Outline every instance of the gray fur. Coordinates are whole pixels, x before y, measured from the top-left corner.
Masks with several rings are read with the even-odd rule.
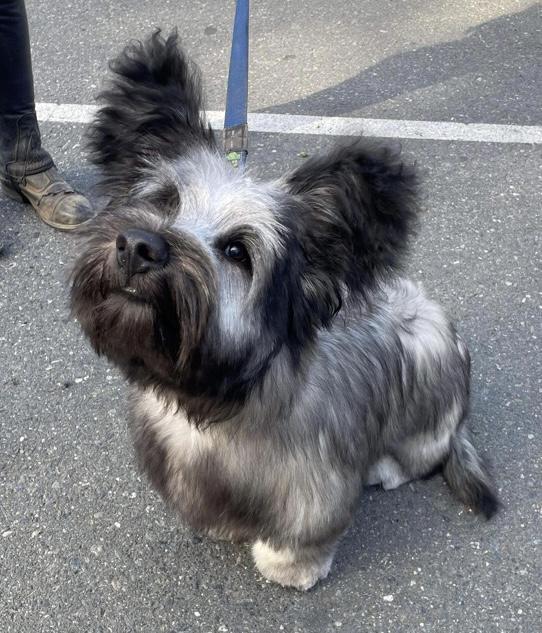
[[[117,363],[132,384],[130,425],[140,464],[169,505],[191,526],[214,537],[252,542],[255,562],[262,574],[273,581],[305,590],[327,575],[338,540],[350,524],[364,485],[381,483],[386,489],[425,475],[443,463],[446,478],[459,498],[490,516],[498,506],[489,474],[468,438],[465,424],[469,393],[469,357],[466,348],[440,307],[426,297],[421,288],[401,276],[399,263],[415,216],[414,172],[393,153],[366,141],[312,161],[280,181],[263,183],[229,168],[214,147],[212,133],[195,117],[196,107],[186,107],[190,117],[173,112],[184,107],[185,73],[162,130],[159,94],[168,81],[166,69],[183,69],[183,57],[172,42],[155,37],[131,54],[117,103],[115,87],[108,93],[109,108],[101,112],[93,127],[96,161],[108,167],[120,157],[106,148],[115,121],[121,117],[126,134],[123,161],[135,161],[126,183],[121,168],[114,170],[109,206],[86,228],[83,250],[73,272],[72,308],[96,350]],[[170,249],[167,264],[128,278],[119,272],[114,243],[120,232],[133,227],[158,234]],[[138,156],[138,108],[152,115],[153,133],[145,135],[145,157]],[[241,240],[248,256],[241,264],[227,258],[225,245]],[[147,58],[160,68],[158,85],[152,85],[152,72],[133,78]],[[134,111],[124,107],[131,90],[138,97]],[[176,146],[165,145],[167,133],[175,139]],[[199,104],[196,86],[188,91]],[[108,120],[117,107],[122,113]]]
[[[363,485],[381,482],[368,480],[371,465],[392,454],[411,479],[427,474],[446,459],[450,441],[467,408],[468,366],[458,349],[455,333],[439,308],[424,297],[420,289],[407,280],[397,279],[383,291],[374,295],[369,313],[361,304],[348,304],[331,329],[321,331],[315,344],[303,356],[301,370],[293,370],[281,353],[274,361],[260,387],[233,418],[208,428],[198,429],[183,414],[151,392],[136,389],[131,398],[133,409],[131,424],[142,463],[148,465],[150,452],[164,452],[160,468],[166,471],[163,494],[188,522],[215,535],[236,539],[259,539],[276,548],[304,549],[310,543],[322,543],[327,549],[349,525]],[[234,496],[247,514],[254,506],[263,516],[255,527],[234,513],[229,519],[219,502],[213,517],[205,514],[222,494]],[[205,503],[205,488],[201,482],[209,482],[210,504]],[[414,341],[412,333],[422,326],[425,334]],[[216,481],[228,492],[214,490]],[[151,429],[154,446],[148,443]]]

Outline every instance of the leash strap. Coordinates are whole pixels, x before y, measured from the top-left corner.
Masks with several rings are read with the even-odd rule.
[[[236,7],[229,69],[224,126],[224,148],[227,160],[235,167],[245,167],[248,153],[248,132],[247,115],[248,93],[249,0],[237,0]]]

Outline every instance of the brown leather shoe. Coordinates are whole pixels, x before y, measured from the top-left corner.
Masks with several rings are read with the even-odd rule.
[[[74,229],[91,219],[95,215],[88,199],[74,190],[59,174],[55,166],[41,173],[25,176],[19,184],[12,180],[2,179],[2,189],[6,195],[14,199],[29,203],[35,210],[42,221],[56,229],[65,230]]]

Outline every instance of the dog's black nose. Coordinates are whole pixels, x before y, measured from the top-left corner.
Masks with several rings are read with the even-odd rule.
[[[127,229],[118,235],[116,240],[117,260],[120,268],[124,270],[129,277],[137,273],[144,273],[154,269],[162,268],[168,261],[169,250],[166,241],[159,235],[149,231],[138,229]]]

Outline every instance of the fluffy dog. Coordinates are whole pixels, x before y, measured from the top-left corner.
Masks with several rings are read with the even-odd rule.
[[[131,44],[112,65],[114,75],[89,134],[93,161],[101,167],[108,204],[85,230],[85,241],[73,273],[71,308],[96,351],[117,364],[131,384],[130,424],[139,461],[160,494],[193,528],[218,538],[249,541],[257,568],[269,580],[306,590],[328,574],[338,539],[350,524],[364,485],[381,484],[387,490],[441,467],[452,490],[464,503],[490,517],[499,506],[489,472],[471,443],[466,423],[469,395],[469,356],[466,346],[438,305],[427,299],[420,288],[400,275],[401,260],[416,221],[416,175],[395,152],[365,139],[309,161],[277,182],[262,183],[228,166],[203,115],[199,75],[178,46],[176,35],[163,38],[158,31],[144,43]]]

